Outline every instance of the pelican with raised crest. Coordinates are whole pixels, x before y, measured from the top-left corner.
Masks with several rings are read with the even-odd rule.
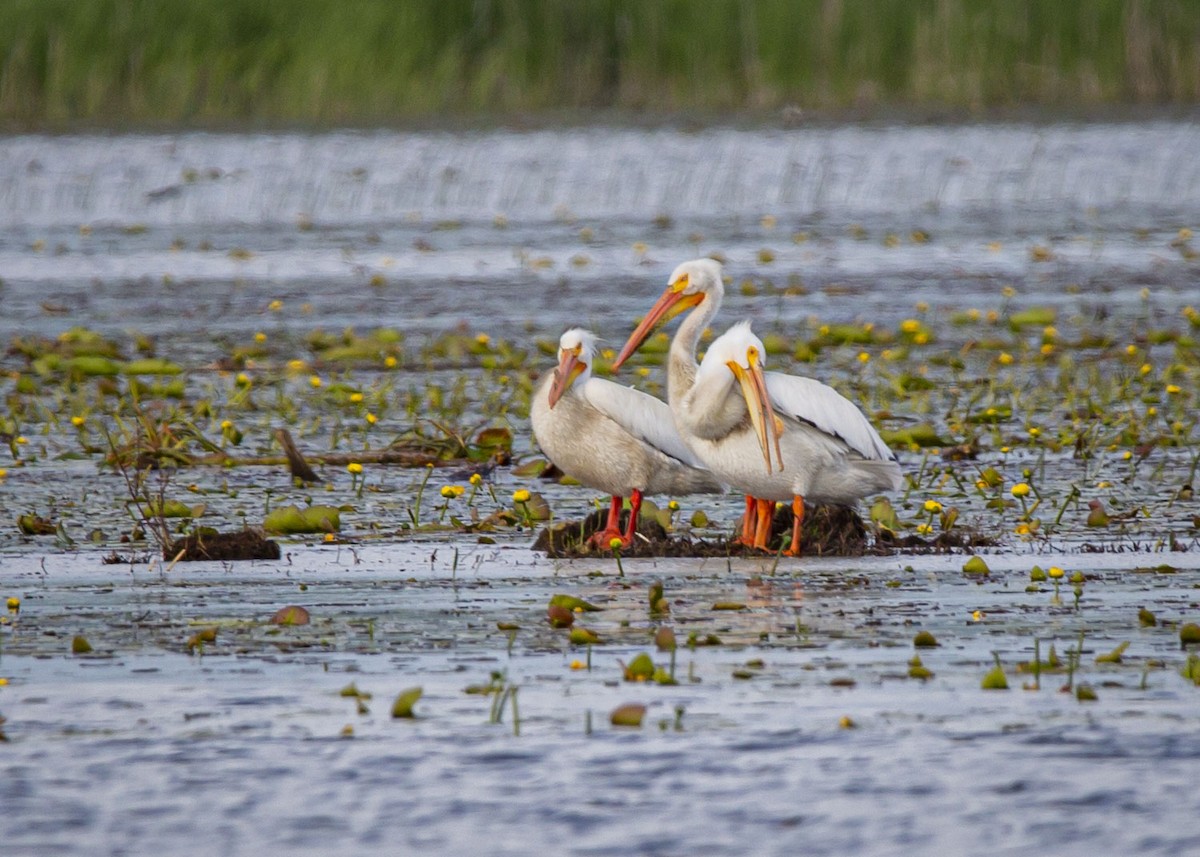
[[[589,331],[574,327],[560,336],[557,367],[538,382],[531,405],[531,421],[538,444],[552,462],[582,484],[613,496],[605,529],[592,535],[590,542],[604,550],[617,538],[626,549],[633,541],[643,494],[669,494],[712,493],[722,491],[721,484],[705,467],[678,434],[671,411],[665,403],[638,390],[591,376],[597,337]],[[631,513],[625,531],[620,530],[620,514],[625,496],[630,497]]]

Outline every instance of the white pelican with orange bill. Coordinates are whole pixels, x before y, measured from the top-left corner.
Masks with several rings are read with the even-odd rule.
[[[743,523],[743,542],[767,550],[774,501],[790,501],[793,508],[793,537],[787,553],[798,555],[805,497],[813,501],[848,503],[874,492],[899,488],[902,475],[893,455],[859,409],[827,385],[811,379],[770,372],[763,374],[763,388],[752,394],[727,363],[736,362],[754,385],[747,355],[751,343],[757,350],[756,363],[761,371],[765,351],[749,329],[735,335],[738,326],[713,342],[706,355],[705,389],[693,394],[701,379],[695,355],[701,334],[720,309],[724,294],[720,263],[707,258],[681,263],[670,275],[668,286],[628,340],[614,364],[614,370],[627,360],[653,331],[684,311],[688,313],[671,343],[668,359],[668,400],[681,436],[718,478],[746,495],[747,511]],[[720,342],[720,349],[743,349],[740,359],[721,360],[712,353]]]
[[[671,344],[668,357],[668,403],[673,413],[677,411],[677,404],[692,387],[699,364],[695,356],[700,336],[720,309],[724,293],[721,264],[709,257],[681,263],[670,276],[666,290],[630,336],[613,365],[614,372],[630,357],[652,332],[683,312],[693,310],[680,326]],[[746,494],[739,542],[753,547],[759,529],[764,526],[769,528],[774,506],[772,501]]]
[[[748,323],[742,321],[712,342],[701,363],[694,384],[675,410],[679,429],[691,448],[718,478],[755,497],[792,503],[793,533],[786,555],[800,555],[801,529],[806,502],[847,504],[874,493],[900,488],[903,474],[890,450],[861,411],[832,388],[814,379],[764,370],[765,348]],[[754,546],[768,550],[769,520],[759,519]]]
[[[596,338],[591,332],[576,327],[561,334],[557,367],[538,382],[531,405],[531,421],[538,444],[552,462],[583,485],[613,495],[606,527],[591,537],[592,544],[605,551],[615,538],[626,548],[633,542],[643,494],[667,494],[714,493],[723,490],[719,481],[709,472],[678,434],[670,408],[665,403],[638,390],[591,376]],[[620,514],[625,496],[630,497],[631,513],[625,531],[620,530]]]

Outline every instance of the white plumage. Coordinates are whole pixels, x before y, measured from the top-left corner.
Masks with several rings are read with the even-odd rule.
[[[762,504],[773,507],[773,501],[792,501],[794,520],[791,553],[797,553],[805,498],[821,502],[852,502],[871,493],[900,487],[902,474],[892,453],[856,405],[817,380],[761,370],[766,351],[747,323],[736,325],[712,343],[702,364],[696,365],[694,354],[701,333],[718,311],[724,294],[720,265],[712,260],[697,260],[677,266],[666,290],[624,346],[616,365],[628,358],[653,329],[683,311],[692,308],[672,342],[669,358],[669,403],[681,436],[717,477],[743,492],[760,500],[752,544],[766,549],[770,522]],[[742,537],[748,539],[749,516]]]
[[[662,401],[632,388],[591,376],[596,337],[588,331],[577,328],[566,331],[560,339],[557,368],[538,382],[531,404],[531,420],[538,445],[559,468],[587,486],[613,495],[606,529],[592,537],[596,544],[606,549],[612,538],[620,538],[626,548],[631,543],[643,494],[670,494],[707,493],[721,490],[721,486],[679,436],[670,409]],[[624,496],[631,497],[631,517],[624,533],[619,530],[619,516]]]
[[[848,503],[875,492],[900,488],[902,474],[895,458],[861,411],[833,389],[812,379],[762,370],[766,352],[760,339],[752,333],[748,321],[737,324],[711,344],[699,368],[695,383],[676,411],[681,431],[691,447],[719,478],[758,497],[792,502],[796,518],[792,550],[799,550],[798,527],[803,514],[803,501]]]

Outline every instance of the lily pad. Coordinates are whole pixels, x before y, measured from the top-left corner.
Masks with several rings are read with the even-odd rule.
[[[291,605],[279,609],[269,621],[273,624],[290,626],[299,625],[307,625],[311,622],[309,611],[301,606]]]
[[[294,505],[289,505],[276,508],[264,518],[263,529],[276,534],[295,534],[329,532],[336,532],[340,530],[340,514],[337,508],[330,506],[312,506],[301,508]]]
[[[613,726],[637,728],[641,727],[647,709],[645,705],[637,703],[626,703],[613,710],[610,716],[610,721]]]
[[[413,687],[402,691],[396,698],[393,704],[391,712],[393,718],[414,718],[415,716],[413,709],[416,703],[421,697],[423,693],[423,687]]]

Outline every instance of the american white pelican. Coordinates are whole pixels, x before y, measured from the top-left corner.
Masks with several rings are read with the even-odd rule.
[[[590,332],[574,327],[560,337],[557,368],[538,383],[531,405],[531,420],[538,445],[560,469],[587,486],[613,495],[606,529],[593,535],[591,542],[605,550],[618,537],[626,548],[632,543],[643,494],[713,493],[723,488],[678,435],[670,408],[659,400],[638,390],[591,376],[596,337]],[[624,534],[619,528],[619,517],[625,495],[631,498],[631,515]]]
[[[677,404],[693,385],[698,366],[695,356],[700,335],[719,311],[724,293],[721,264],[713,259],[703,258],[679,264],[670,276],[667,288],[631,335],[613,365],[615,371],[629,358],[653,331],[686,310],[695,309],[681,325],[670,346],[668,365],[668,404],[675,413]],[[762,525],[768,527],[774,504],[769,500],[746,494],[740,542],[749,546],[755,544],[755,534]]]
[[[794,534],[787,554],[798,554],[805,498],[828,502],[851,502],[871,492],[899,488],[902,475],[894,457],[859,409],[831,388],[812,379],[762,372],[763,346],[747,326],[738,325],[713,342],[705,356],[703,377],[694,356],[700,336],[719,310],[724,294],[720,264],[704,258],[679,265],[670,277],[668,287],[627,341],[613,368],[624,362],[656,327],[691,308],[671,344],[668,365],[668,400],[681,436],[716,476],[747,495],[747,512],[743,524],[743,541],[766,550],[774,500],[792,501]],[[754,347],[756,372],[750,369],[750,346]],[[757,514],[751,515],[751,498],[757,498]],[[742,382],[731,364],[739,366]]]
[[[675,411],[679,428],[687,443],[717,477],[756,497],[792,502],[793,532],[787,555],[799,555],[805,501],[848,504],[875,492],[899,489],[903,477],[894,455],[858,408],[832,388],[814,379],[764,371],[765,349],[747,321],[736,324],[709,346],[692,386]],[[769,524],[759,519],[755,547],[768,548]]]

